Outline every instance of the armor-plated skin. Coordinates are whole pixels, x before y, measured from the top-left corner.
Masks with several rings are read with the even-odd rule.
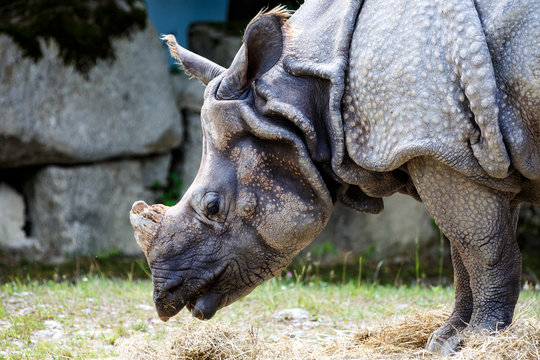
[[[460,331],[498,330],[510,324],[520,288],[521,256],[514,236],[519,202],[540,203],[540,3],[534,0],[466,1],[343,0],[327,1],[306,1],[292,17],[279,9],[257,16],[247,27],[243,45],[227,70],[178,46],[173,36],[164,36],[172,53],[188,73],[207,84],[201,117],[204,137],[203,156],[199,173],[183,199],[172,208],[136,202],[130,214],[137,241],[145,253],[153,275],[155,306],[164,321],[186,306],[200,319],[212,318],[216,311],[250,292],[257,285],[278,273],[322,230],[336,201],[360,211],[376,213],[383,209],[382,197],[401,191],[422,202],[451,242],[456,298],[455,309],[445,324],[432,335],[426,347],[431,351],[446,355],[457,350],[461,343]]]

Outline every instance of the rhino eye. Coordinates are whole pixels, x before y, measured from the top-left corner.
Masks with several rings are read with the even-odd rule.
[[[219,209],[219,200],[214,200],[216,201],[213,201],[207,205],[207,211],[208,215],[214,215],[218,213]]]
[[[211,218],[216,215],[220,212],[220,195],[214,192],[210,192],[210,193],[205,194],[202,200],[202,207],[204,211],[205,215]]]

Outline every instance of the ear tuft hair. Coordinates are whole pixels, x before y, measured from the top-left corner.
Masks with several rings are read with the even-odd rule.
[[[174,35],[170,34],[166,35],[162,35],[160,39],[166,41],[171,55],[189,76],[198,78],[202,82],[206,84],[225,71],[225,69],[209,60],[191,52],[183,48],[178,44]]]
[[[246,29],[256,21],[260,18],[264,16],[277,16],[280,20],[283,27],[289,18],[293,15],[294,11],[287,9],[285,5],[280,5],[270,10],[267,8],[263,8],[247,25]],[[244,36],[241,41],[244,42]]]

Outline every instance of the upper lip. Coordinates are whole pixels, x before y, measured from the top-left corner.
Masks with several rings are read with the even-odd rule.
[[[208,291],[221,275],[226,267],[225,266],[208,279],[180,277],[178,280],[165,286],[160,290],[154,293],[154,300],[158,314],[161,320],[166,321],[171,317],[175,315],[185,306],[191,311],[195,305],[198,299]]]
[[[197,292],[186,304],[186,308],[190,311],[192,310],[196,303],[199,298],[201,297],[208,291],[209,287],[201,287],[201,289],[197,291]]]
[[[162,299],[166,297],[168,295],[174,293],[176,288],[178,288],[182,285],[184,281],[184,277],[180,277],[177,281],[164,285],[159,292],[155,292],[155,296],[154,294],[155,299]]]

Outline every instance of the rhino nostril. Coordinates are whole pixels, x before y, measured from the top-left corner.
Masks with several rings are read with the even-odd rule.
[[[155,301],[160,301],[162,302],[169,301],[172,299],[174,299],[174,295],[176,290],[176,288],[172,288],[168,289],[165,289],[157,293],[156,293],[154,297]]]
[[[161,296],[166,297],[166,296],[175,297],[175,294],[178,293],[179,290],[183,283],[183,279],[181,278],[180,277],[179,281],[172,285],[171,285],[163,290]]]
[[[198,299],[206,294],[209,289],[209,287],[205,287],[203,288],[202,288],[195,294],[191,300],[191,301],[193,304],[197,302]]]
[[[167,295],[171,295],[169,296],[173,297],[175,293],[179,288],[179,286],[174,286],[176,287],[169,288],[167,291]]]

